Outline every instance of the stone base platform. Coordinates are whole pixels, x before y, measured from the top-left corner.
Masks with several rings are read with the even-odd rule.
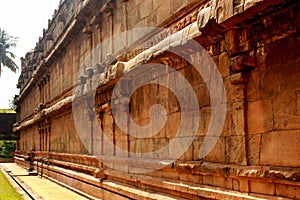
[[[38,174],[60,184],[80,191],[98,199],[291,199],[298,195],[296,186],[289,185],[288,176],[286,180],[276,181],[275,175],[284,174],[283,172],[272,170],[249,168],[239,169],[235,169],[233,165],[231,170],[228,165],[226,169],[212,164],[202,163],[200,168],[195,165],[191,168],[192,164],[173,164],[173,169],[167,166],[163,169],[147,174],[138,174],[122,172],[116,169],[104,168],[102,169],[88,165],[79,164],[51,159],[46,159],[44,162],[36,161],[34,163],[35,170],[38,170]],[[24,167],[29,167],[28,163],[22,158],[16,156],[15,162]],[[279,196],[280,189],[283,184],[286,189],[285,191],[287,196]],[[269,178],[258,178],[263,172],[269,174]],[[227,168],[227,176],[223,175]],[[278,192],[277,196],[273,193],[272,192]],[[200,172],[195,175],[196,171]]]

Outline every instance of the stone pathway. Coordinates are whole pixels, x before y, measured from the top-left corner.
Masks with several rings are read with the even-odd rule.
[[[6,177],[11,178],[10,182],[12,183],[16,181],[12,180],[15,179],[32,197],[28,195],[24,195],[25,199],[54,200],[79,200],[88,199],[68,189],[49,180],[38,176],[29,176],[27,170],[19,166],[14,163],[0,163],[0,168],[2,168],[2,171],[8,175]],[[15,183],[12,185],[19,186]],[[16,189],[19,191],[21,188]]]

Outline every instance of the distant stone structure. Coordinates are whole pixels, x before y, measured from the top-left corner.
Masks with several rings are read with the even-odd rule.
[[[36,45],[22,60],[22,71],[18,84],[20,93],[16,100],[18,119],[13,131],[19,136],[15,163],[29,168],[29,161],[43,171],[43,177],[49,177],[94,197],[104,199],[277,199],[281,197],[300,199],[300,35],[300,2],[291,0],[82,0],[63,0],[60,4]]]
[[[6,109],[0,109],[0,140],[16,140],[16,136],[13,132],[13,126],[16,122],[16,112],[12,110]]]

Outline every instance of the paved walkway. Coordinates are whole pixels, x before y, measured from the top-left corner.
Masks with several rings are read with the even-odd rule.
[[[24,194],[24,190],[22,195],[27,199],[36,199],[43,200],[41,199],[50,200],[64,200],[68,199],[73,200],[82,200],[86,198],[70,190],[47,179],[43,178],[39,176],[29,176],[27,170],[19,166],[14,163],[0,163],[0,167],[5,174],[6,171],[6,177],[10,178],[10,182],[16,187],[19,192],[21,187],[25,188],[25,189],[32,197],[32,198],[28,195]],[[18,184],[12,179],[14,179],[22,186],[18,188]]]

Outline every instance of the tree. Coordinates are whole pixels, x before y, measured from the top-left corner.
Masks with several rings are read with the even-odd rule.
[[[16,44],[17,38],[11,36],[4,30],[0,28],[0,75],[1,77],[2,66],[4,66],[10,69],[11,71],[16,72],[16,70],[19,68],[13,60],[16,56],[10,50],[11,47],[16,47]]]
[[[14,97],[10,100],[9,101],[9,109],[10,109],[15,111],[16,109],[16,104],[15,106],[14,101],[15,97]]]
[[[16,141],[10,140],[12,141],[7,141],[1,140],[0,143],[0,158],[10,158],[12,157],[12,153],[16,150]]]

